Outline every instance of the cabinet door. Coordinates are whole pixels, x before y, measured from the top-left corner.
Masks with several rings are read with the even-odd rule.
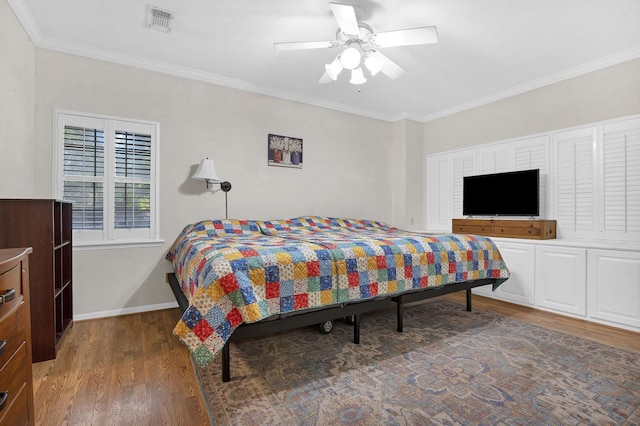
[[[588,286],[589,290],[588,311],[589,318],[613,322],[619,324],[635,327],[636,329],[640,327],[640,253],[608,250],[589,250],[589,271]]]
[[[536,246],[535,265],[536,272],[535,281],[535,297],[536,305],[545,308],[579,316],[586,316],[586,250],[579,248],[544,246]]]
[[[524,305],[532,306],[535,302],[534,291],[535,287],[534,274],[535,274],[534,261],[535,254],[534,245],[499,242],[497,244],[500,251],[510,272],[510,278],[498,288],[497,293],[498,298],[508,301]]]
[[[534,294],[534,258],[535,256],[534,245],[505,242],[494,240],[500,251],[510,272],[510,276],[508,280],[501,285],[497,290],[492,291],[490,286],[479,287],[473,290],[473,293],[532,307],[535,301]]]

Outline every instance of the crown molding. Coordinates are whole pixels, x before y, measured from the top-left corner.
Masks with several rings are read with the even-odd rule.
[[[38,48],[42,40],[42,34],[29,9],[26,5],[23,0],[8,0],[8,3],[12,9],[29,37],[35,46]]]
[[[303,96],[298,94],[252,83],[242,80],[166,63],[87,46],[81,44],[52,39],[44,37],[24,0],[7,0],[22,25],[36,47],[114,63],[199,81],[301,103],[388,122],[408,120],[424,123],[488,104],[605,68],[640,57],[640,47],[635,47],[583,65],[532,81],[492,95],[423,115],[405,112],[394,114],[386,114],[321,99]]]
[[[615,65],[635,59],[640,57],[640,47],[634,47],[577,67],[544,77],[510,89],[489,96],[476,99],[476,100],[438,111],[426,115],[419,120],[424,123],[478,107],[550,85]]]
[[[39,47],[46,49],[93,59],[105,61],[189,79],[268,96],[302,103],[324,108],[366,117],[384,121],[394,121],[393,117],[377,112],[315,98],[307,97],[293,93],[255,84],[242,80],[189,68],[111,51],[87,46],[80,44],[41,37]]]

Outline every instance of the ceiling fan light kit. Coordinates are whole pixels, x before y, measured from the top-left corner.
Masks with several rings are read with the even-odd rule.
[[[363,70],[359,67],[357,68],[352,70],[350,82],[352,84],[357,85],[365,83],[367,81],[364,75]]]
[[[274,43],[274,49],[280,51],[327,48],[346,47],[330,64],[325,64],[325,72],[318,83],[326,83],[337,80],[338,76],[343,69],[351,70],[350,83],[358,85],[367,82],[361,66],[363,64],[372,77],[381,72],[391,79],[396,79],[407,72],[376,49],[381,48],[438,43],[438,34],[435,26],[392,31],[375,34],[371,27],[364,23],[359,23],[353,6],[339,3],[328,3],[339,26],[335,41],[299,42],[292,42]]]

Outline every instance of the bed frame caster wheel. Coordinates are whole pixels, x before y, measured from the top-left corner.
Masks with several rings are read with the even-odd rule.
[[[333,328],[333,322],[329,320],[330,321],[321,322],[323,323],[318,324],[319,329],[322,334],[327,334],[331,332]]]

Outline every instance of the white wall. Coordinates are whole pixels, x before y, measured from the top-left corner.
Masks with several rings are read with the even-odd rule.
[[[219,176],[230,181],[233,187],[229,194],[229,217],[251,219],[286,218],[310,214],[392,221],[390,163],[392,130],[390,123],[256,94],[47,50],[38,49],[36,56],[36,167],[42,177],[36,196],[51,197],[51,164],[53,108],[156,121],[160,123],[160,236],[167,241],[162,247],[74,252],[74,315],[80,315],[169,302],[174,300],[165,282],[164,272],[170,271],[170,264],[162,258],[180,230],[187,224],[201,219],[224,217],[224,194],[206,192],[203,183],[189,178],[200,159],[207,156],[214,158]],[[302,170],[267,166],[267,136],[269,132],[302,138],[304,146],[304,161]]]
[[[34,190],[34,169],[32,165],[34,134],[34,106],[35,48],[11,9],[6,0],[0,0],[0,198],[31,198]]]

